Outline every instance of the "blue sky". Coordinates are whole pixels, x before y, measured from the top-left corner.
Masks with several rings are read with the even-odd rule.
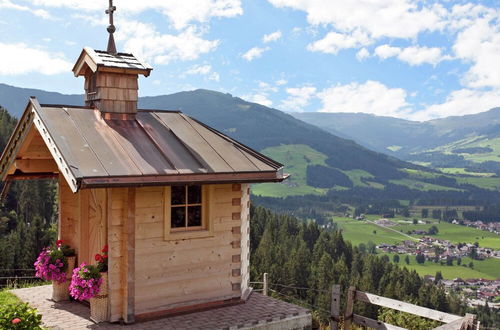
[[[157,95],[202,88],[226,92],[242,98],[286,111],[363,112],[419,120],[481,112],[500,105],[500,9],[497,1],[325,0],[114,0],[117,7],[115,18],[117,46],[119,51],[131,52],[145,60],[154,67],[153,75],[140,81],[140,96]],[[83,78],[74,78],[70,71],[83,46],[105,49],[107,42],[107,17],[104,13],[108,0],[0,0],[0,82],[22,87],[37,88],[65,93],[82,93]]]

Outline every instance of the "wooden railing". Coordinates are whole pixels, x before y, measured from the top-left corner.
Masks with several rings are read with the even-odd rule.
[[[357,290],[354,286],[348,289],[346,308],[343,319],[344,325],[344,330],[350,330],[352,324],[377,329],[405,330],[403,328],[365,317],[354,313],[354,305],[355,301],[359,301],[400,311],[445,323],[445,324],[434,329],[435,330],[473,330],[475,315],[468,314],[464,317],[446,313],[397,300],[384,297]],[[331,318],[331,330],[339,330],[340,314],[340,285],[334,285],[332,289]]]

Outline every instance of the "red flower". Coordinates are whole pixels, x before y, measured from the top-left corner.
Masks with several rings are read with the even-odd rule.
[[[104,253],[108,252],[108,245],[105,245],[102,250],[103,254]]]
[[[95,256],[95,260],[99,262],[102,260],[102,256],[100,254],[96,254]]]
[[[17,324],[21,322],[22,320],[19,318],[15,318],[11,321],[13,325],[14,324]]]
[[[108,255],[106,254],[102,256],[105,260],[106,259],[108,258]]]
[[[56,246],[59,247],[62,245],[63,241],[64,240],[57,240],[56,242]]]

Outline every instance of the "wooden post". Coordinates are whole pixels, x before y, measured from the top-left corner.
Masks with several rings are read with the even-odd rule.
[[[346,308],[344,316],[344,329],[346,330],[350,330],[353,316],[353,310],[356,291],[356,288],[353,286],[351,286],[348,291],[347,299]]]
[[[475,330],[480,330],[480,322],[478,319],[477,325],[477,329]]]
[[[330,329],[333,330],[338,330],[338,324],[340,316],[340,285],[336,284],[335,283],[332,287],[331,302],[331,312]]]
[[[263,276],[263,295],[268,296],[268,273],[264,273]]]
[[[136,192],[135,188],[128,188],[128,206],[127,223],[124,229],[126,232],[126,237],[125,258],[126,262],[125,269],[125,283],[126,285],[124,299],[125,297],[124,306],[125,307],[124,314],[124,320],[126,324],[135,323],[135,200]]]

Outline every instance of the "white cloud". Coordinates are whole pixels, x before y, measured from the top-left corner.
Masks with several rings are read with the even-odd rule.
[[[220,77],[219,73],[213,71],[211,65],[195,65],[191,67],[183,74],[186,75],[202,75],[207,76],[208,79],[211,80],[219,82],[220,81]]]
[[[242,98],[247,100],[250,102],[257,103],[268,107],[272,106],[273,102],[268,98],[268,95],[261,93],[255,93],[257,94],[247,95],[243,96]]]
[[[346,85],[336,85],[325,89],[317,94],[322,103],[321,112],[344,112],[367,113],[386,116],[405,117],[409,111],[408,104],[406,100],[407,94],[405,90],[400,88],[389,88],[383,84],[377,81],[368,81],[362,84],[354,82]]]
[[[353,48],[357,48],[361,46],[369,45],[372,41],[366,33],[357,30],[350,34],[345,34],[334,32],[329,32],[324,38],[313,43],[308,45],[307,48],[310,51],[317,51],[325,53],[333,54],[337,54],[338,51],[342,49]]]
[[[278,88],[269,84],[269,83],[264,82],[260,81],[258,85],[258,89],[261,91],[266,93],[271,92],[278,92]]]
[[[458,34],[453,47],[456,56],[464,61],[472,64],[469,70],[464,77],[463,82],[466,86],[474,88],[487,87],[491,87],[500,88],[500,62],[499,58],[500,50],[500,10],[494,11],[485,8],[481,15],[472,20],[466,20],[469,24]]]
[[[119,11],[124,13],[137,14],[149,10],[155,10],[168,17],[172,24],[177,29],[184,29],[192,22],[204,23],[208,22],[212,17],[222,18],[223,17],[234,17],[242,14],[243,11],[240,0],[190,0],[176,1],[154,0],[143,1],[127,0],[121,0],[117,5]],[[80,11],[103,11],[107,6],[107,2],[100,0],[30,0],[33,4],[42,6],[53,7],[66,7]]]
[[[447,55],[443,55],[441,49],[436,47],[431,47],[431,48],[424,46],[423,47],[415,46],[405,47],[407,48],[393,47],[386,44],[379,46],[375,49],[375,53],[378,57],[382,59],[386,59],[392,57],[396,57],[400,60],[409,64],[412,66],[417,66],[426,63],[436,65],[440,62],[444,60],[451,59],[451,57]]]
[[[14,3],[10,0],[0,0],[0,8],[10,9],[29,12],[38,17],[45,19],[50,19],[52,18],[49,12],[45,10],[41,9],[34,9],[27,6],[25,6]]]
[[[274,32],[273,33],[267,34],[263,36],[262,41],[265,43],[274,42],[278,40],[282,37],[282,34],[280,30]]]
[[[369,57],[370,56],[370,52],[364,47],[356,53],[356,58],[359,60],[357,61],[361,61]]]
[[[397,55],[400,54],[401,50],[399,47],[393,47],[386,44],[379,46],[375,49],[374,53],[381,59],[386,59]]]
[[[441,30],[445,25],[444,18],[447,12],[440,4],[427,5],[423,2],[417,2],[406,0],[362,1],[328,0],[268,0],[273,6],[282,8],[286,7],[306,12],[308,22],[313,25],[330,25],[340,32],[349,33],[359,30],[372,38],[388,37],[393,38],[415,38],[420,32]]]
[[[251,61],[262,56],[262,54],[270,49],[269,47],[263,47],[265,48],[259,47],[253,47],[242,55],[242,57],[248,61]]]
[[[289,82],[288,81],[284,79],[279,79],[281,80],[277,80],[276,83],[275,81],[276,85],[280,86],[285,85]]]
[[[484,91],[469,89],[460,89],[449,94],[445,101],[442,103],[429,106],[422,110],[414,113],[409,116],[409,119],[422,121],[436,118],[440,118],[450,116],[457,116],[482,112],[498,106],[500,105],[500,89],[488,91]]]
[[[176,35],[168,34],[163,34],[157,31],[154,25],[135,21],[128,21],[116,34],[116,39],[124,42],[125,51],[130,52],[139,57],[158,64],[167,64],[172,61],[176,60],[180,60],[184,61],[197,59],[200,55],[213,51],[219,44],[219,40],[207,40],[203,39],[202,34],[194,27],[189,27],[183,31]]]
[[[312,86],[302,86],[304,87],[292,88],[287,88],[286,91],[288,95],[287,99],[282,101],[280,107],[285,111],[303,111],[306,106],[309,105],[311,99],[315,96],[316,92],[316,88]]]
[[[0,63],[3,63],[0,67],[0,74],[5,75],[19,75],[37,72],[46,75],[52,75],[64,72],[70,72],[73,64],[69,62],[61,54],[51,53],[41,50],[29,47],[25,44],[21,43],[13,44],[8,44],[0,43]]]

